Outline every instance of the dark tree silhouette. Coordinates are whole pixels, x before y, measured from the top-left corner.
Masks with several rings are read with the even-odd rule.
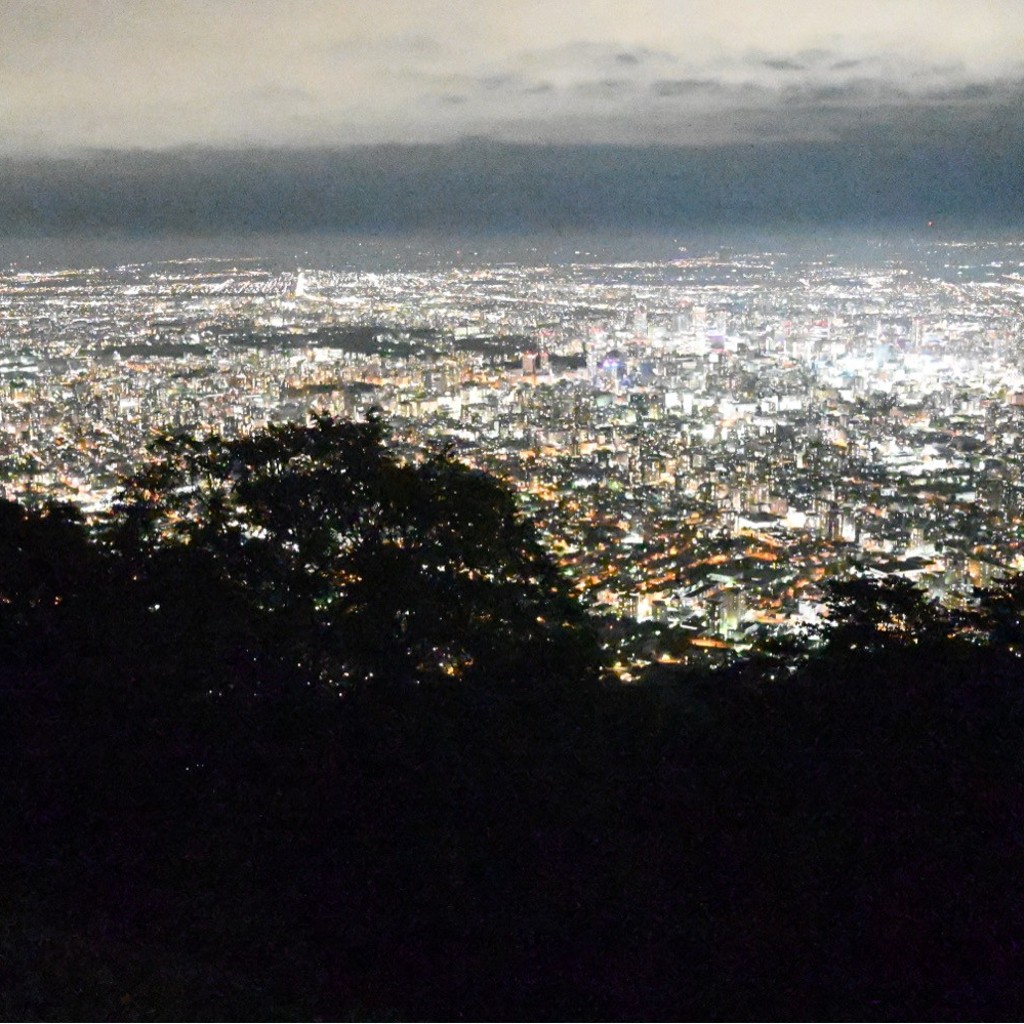
[[[948,636],[952,627],[952,617],[946,609],[935,603],[928,602],[923,592],[911,582],[901,577],[874,578],[865,576],[860,578],[831,581],[826,588],[832,624],[826,627],[826,637],[833,652],[845,650],[875,650],[912,643],[928,643],[941,641]]]
[[[100,570],[98,553],[91,545],[80,513],[71,506],[50,504],[34,510],[6,500],[0,503],[0,639],[10,656],[25,652],[25,642],[44,647],[55,640],[63,621],[70,622],[82,601],[93,598]]]
[[[967,618],[970,625],[990,644],[1018,658],[1024,655],[1024,577],[1017,575],[991,588],[977,591],[977,606]]]
[[[234,440],[164,437],[98,533],[65,508],[0,505],[0,1009],[6,1019],[691,1019],[1016,1019],[1024,1006],[1024,888],[1020,870],[1024,814],[1021,586],[1015,581],[981,598],[976,613],[948,615],[903,580],[835,584],[828,642],[713,673],[663,671],[654,685],[590,687],[590,633],[506,487],[443,456],[406,464],[386,447],[383,425],[318,418]]]
[[[584,619],[557,570],[517,508],[513,494],[493,477],[467,468],[441,452],[421,463],[402,462],[385,445],[385,428],[379,418],[356,424],[317,414],[308,425],[284,424],[238,440],[167,435],[151,446],[155,458],[127,485],[110,534],[114,545],[132,556],[151,576],[158,565],[157,590],[167,590],[168,574],[216,583],[221,619],[231,614],[248,621],[250,637],[233,630],[244,656],[274,660],[274,670],[335,689],[349,689],[363,682],[411,683],[458,678],[483,682],[509,676],[540,681],[581,668],[592,650]],[[160,604],[164,623],[187,612]]]

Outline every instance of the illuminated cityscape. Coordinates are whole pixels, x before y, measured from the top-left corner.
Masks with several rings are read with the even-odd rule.
[[[619,674],[627,681],[651,661],[717,663],[778,636],[808,637],[823,621],[822,579],[864,574],[902,576],[951,609],[970,603],[972,592],[1024,567],[1024,355],[1024,242],[924,240],[903,245],[863,244],[855,252],[677,250],[674,259],[607,261],[584,251],[512,264],[466,253],[403,270],[279,268],[267,261],[200,258],[102,268],[11,267],[0,278],[2,488],[8,499],[69,501],[100,517],[151,439],[163,430],[235,435],[318,409],[357,419],[379,408],[400,451],[414,459],[440,447],[510,482],[584,604],[605,621]]]

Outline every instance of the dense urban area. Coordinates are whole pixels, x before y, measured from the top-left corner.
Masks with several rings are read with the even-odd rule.
[[[582,250],[558,261],[504,262],[468,256],[409,269],[282,267],[257,259],[188,259],[75,269],[26,261],[0,273],[0,487],[8,499],[69,501],[100,517],[153,438],[166,431],[235,435],[321,410],[356,419],[380,412],[395,448],[410,460],[440,448],[509,482],[586,606],[604,622],[619,676],[628,681],[653,662],[717,664],[781,636],[811,637],[823,625],[825,577],[901,575],[950,609],[969,605],[975,590],[1024,567],[1024,242],[944,241],[928,237],[917,243],[807,253],[679,247],[675,258],[612,263]]]

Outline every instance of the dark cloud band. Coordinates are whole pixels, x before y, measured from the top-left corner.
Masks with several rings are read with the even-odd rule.
[[[108,153],[70,160],[0,160],[0,234],[287,232],[316,230],[348,232],[628,228],[670,230],[675,228],[820,224],[853,225],[918,223],[939,217],[966,224],[991,223],[1007,228],[1024,226],[1024,131],[1019,114],[1007,108],[1003,124],[974,125],[967,144],[924,116],[913,124],[897,117],[887,126],[849,127],[843,139],[830,142],[779,142],[708,147],[503,145],[480,140],[454,145],[256,151],[188,150],[147,153]]]

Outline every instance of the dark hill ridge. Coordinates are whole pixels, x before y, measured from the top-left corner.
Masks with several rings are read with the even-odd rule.
[[[862,581],[832,588],[837,627],[818,650],[784,652],[716,674],[662,671],[651,688],[604,686],[588,622],[568,598],[507,490],[443,457],[409,468],[389,456],[381,423],[349,424],[325,418],[230,442],[169,436],[131,482],[109,523],[88,529],[70,509],[0,505],[0,664],[1,1010],[6,1019],[917,1019],[1016,1019],[1024,1009],[1024,885],[1019,868],[1024,817],[1021,583],[985,596],[970,619],[932,608],[906,583]]]

